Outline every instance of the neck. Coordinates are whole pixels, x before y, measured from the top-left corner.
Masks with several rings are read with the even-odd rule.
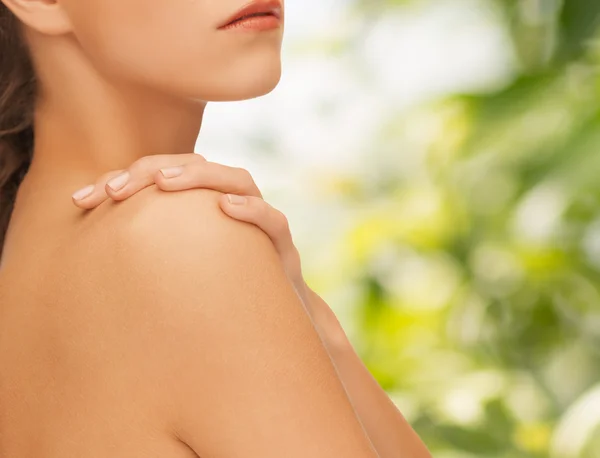
[[[63,91],[54,91],[52,95],[39,94],[34,114],[35,142],[31,166],[20,187],[4,246],[4,252],[11,252],[11,243],[18,247],[20,228],[27,227],[35,221],[43,226],[49,221],[60,221],[60,215],[80,211],[71,202],[70,195],[78,189],[94,182],[104,173],[129,167],[136,160],[147,155],[189,153],[193,152],[200,130],[206,103],[181,97],[177,98],[146,89],[118,87],[105,81],[91,77],[74,84],[66,84]],[[0,267],[5,260],[6,256],[0,256]]]
[[[200,130],[206,103],[202,102],[184,101],[158,94],[142,93],[117,89],[106,85],[100,88],[84,89],[68,97],[59,99],[41,98],[36,108],[34,119],[35,131],[35,143],[32,162],[27,179],[40,179],[44,176],[55,176],[76,175],[84,182],[112,170],[127,168],[134,161],[144,156],[156,154],[192,153]]]

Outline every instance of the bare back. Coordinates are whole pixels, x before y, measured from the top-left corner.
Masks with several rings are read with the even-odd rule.
[[[23,256],[0,276],[0,367],[0,456],[14,458],[189,457],[198,456],[286,458],[314,457],[376,458],[376,453],[353,408],[329,356],[289,280],[267,235],[255,226],[231,220],[218,209],[216,191],[205,190],[165,193],[152,186],[119,204],[108,202],[82,218],[67,217],[44,240],[54,240],[54,244],[34,246],[39,225],[26,225],[31,231],[23,234]]]
[[[168,429],[161,403],[164,397],[146,376],[143,355],[143,337],[136,331],[142,318],[123,308],[110,307],[111,297],[119,294],[119,282],[106,283],[106,262],[115,246],[114,229],[126,212],[100,207],[95,215],[89,214],[74,223],[71,218],[39,237],[41,226],[31,225],[18,236],[28,248],[17,264],[0,275],[0,456],[15,458],[74,458],[139,457],[184,458],[198,456]],[[103,207],[115,205],[108,201]]]

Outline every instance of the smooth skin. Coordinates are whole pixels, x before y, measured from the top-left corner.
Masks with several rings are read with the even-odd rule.
[[[366,458],[378,455],[349,398],[332,361],[270,238],[259,227],[232,219],[220,209],[221,192],[206,188],[169,193],[150,185],[120,203],[109,202],[85,213],[68,201],[73,191],[93,182],[108,170],[122,170],[149,155],[169,153],[171,166],[180,165],[176,153],[194,151],[207,102],[254,98],[272,91],[280,79],[283,28],[257,33],[218,30],[218,25],[247,3],[241,0],[0,0],[21,20],[40,86],[34,111],[35,139],[32,164],[20,187],[4,245],[0,273],[0,456],[15,458],[116,458],[261,457]]]
[[[269,237],[275,248],[285,272],[297,292],[333,362],[340,378],[363,426],[381,458],[425,458],[431,456],[423,443],[359,358],[331,308],[322,298],[307,285],[303,277],[299,253],[294,244],[288,221],[284,214],[264,201],[261,193],[249,172],[241,168],[231,167],[208,161],[200,154],[179,154],[180,165],[170,166],[175,158],[171,155],[148,157],[131,165],[127,170],[112,171],[100,177],[95,184],[88,186],[91,190],[82,199],[73,198],[73,203],[81,209],[93,209],[108,199],[122,202],[148,186],[155,185],[163,191],[173,192],[199,188],[212,189],[223,193],[218,200],[221,210],[232,218],[255,225]]]
[[[64,225],[64,240],[49,252],[25,253],[20,263],[10,260],[0,282],[0,364],[3,369],[0,379],[0,456],[57,458],[80,457],[268,457],[365,458],[378,456],[360,422],[321,339],[294,288],[269,237],[257,227],[228,218],[219,208],[221,193],[203,188],[168,194],[151,185],[119,204],[103,205],[83,216],[76,230]]]

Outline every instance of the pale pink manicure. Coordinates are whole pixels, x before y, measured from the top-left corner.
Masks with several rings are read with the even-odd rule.
[[[117,191],[121,189],[126,185],[129,180],[130,176],[129,172],[125,171],[115,177],[114,177],[107,182],[107,184],[113,191]]]
[[[233,194],[227,194],[227,197],[230,203],[234,205],[241,205],[245,204],[247,200],[246,197],[241,196]]]
[[[94,191],[95,187],[93,184],[79,190],[74,193],[73,192],[72,198],[76,200],[80,200],[90,195]]]
[[[165,178],[173,178],[179,176],[183,173],[183,167],[179,166],[175,166],[177,167],[172,167],[168,168],[160,169],[160,171]]]

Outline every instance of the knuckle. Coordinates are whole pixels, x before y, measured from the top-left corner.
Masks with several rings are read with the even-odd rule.
[[[235,167],[235,169],[240,176],[240,178],[246,182],[251,181],[253,182],[253,180],[252,176],[248,170],[243,168],[237,167]]]
[[[278,233],[282,234],[286,233],[290,231],[289,222],[287,218],[281,211],[277,210],[274,211],[276,212],[275,223],[276,229]]]
[[[259,219],[263,221],[268,221],[268,219],[271,215],[271,209],[266,203],[257,201],[255,205],[254,206],[257,210]]]
[[[197,177],[198,177],[207,172],[208,174],[206,164],[207,166],[207,161],[203,160],[194,160],[193,162],[183,165],[184,168],[190,173]]]
[[[245,190],[255,190],[257,187],[255,182],[254,179],[249,171],[245,169],[240,169],[241,181]]]
[[[152,163],[152,156],[145,156],[138,159],[132,164],[130,168],[133,170],[139,170],[146,171],[150,170]]]

